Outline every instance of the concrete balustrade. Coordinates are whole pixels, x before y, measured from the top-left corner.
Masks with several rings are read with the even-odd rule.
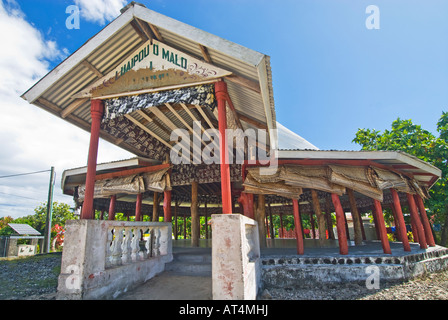
[[[165,270],[165,263],[172,261],[172,238],[171,223],[145,222],[107,221],[88,220],[87,219],[67,221],[61,268],[58,284],[58,299],[111,299],[145,282]]]

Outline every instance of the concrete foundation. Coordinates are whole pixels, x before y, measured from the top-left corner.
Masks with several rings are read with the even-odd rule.
[[[212,291],[214,300],[255,300],[261,286],[260,257],[260,250],[258,234],[258,229],[256,221],[239,214],[220,214],[218,215],[212,215],[212,230],[213,234],[212,247]]]
[[[172,261],[171,223],[127,222],[117,221],[73,220],[67,222],[60,274],[58,282],[58,290],[57,299],[113,299],[122,293],[139,285],[164,271],[165,263]],[[149,228],[156,229],[159,233],[157,251],[153,256],[138,257],[133,260],[128,259],[128,263],[122,263],[107,268],[107,262],[110,257],[111,242],[124,230],[145,230]],[[110,235],[111,227],[116,229],[113,239]]]
[[[436,272],[448,269],[448,249],[440,246],[432,247],[425,250],[419,249],[419,244],[412,244],[412,251],[408,253],[403,251],[401,243],[391,243],[392,255],[386,255],[381,252],[381,244],[377,241],[371,241],[359,247],[349,246],[349,255],[340,255],[335,253],[331,245],[326,248],[318,248],[308,247],[308,253],[302,256],[294,255],[289,248],[266,250],[262,256],[262,276],[264,288],[306,287],[321,284],[364,283],[375,275],[381,283],[401,282],[430,273]]]

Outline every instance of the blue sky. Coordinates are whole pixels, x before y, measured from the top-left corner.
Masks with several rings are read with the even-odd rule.
[[[436,123],[443,111],[448,111],[448,18],[448,1],[425,0],[355,0],[150,0],[139,0],[150,9],[270,56],[272,69],[277,120],[321,149],[359,150],[359,146],[351,142],[358,128],[387,129],[396,118],[409,119],[436,134]],[[33,61],[29,68],[36,68],[34,76],[12,87],[20,94],[105,26],[101,20],[108,21],[118,14],[124,0],[0,0],[10,18],[14,9],[20,13],[13,16],[39,33],[42,46],[30,57],[8,54],[8,50],[14,50],[15,42],[1,50],[0,60],[4,54],[17,69],[27,61]],[[64,169],[85,165],[87,149],[83,147],[89,136],[76,127],[66,135],[74,141],[64,155],[73,151],[72,162],[58,164],[59,178]],[[76,2],[84,12],[79,30],[65,28],[66,7]],[[380,30],[368,30],[364,23],[369,15],[365,13],[367,5],[376,5],[380,11]],[[13,168],[20,173],[49,168],[55,162],[54,158],[47,160],[42,158],[32,165]],[[44,117],[43,112],[24,105],[22,101],[17,101],[15,108],[23,114],[33,113],[34,117]],[[126,156],[105,145],[104,161],[117,160],[109,158]],[[57,130],[70,130],[61,120],[48,116],[48,121]],[[0,159],[0,175],[14,173],[11,164]],[[24,146],[12,146],[3,139],[2,148],[14,152],[27,152]],[[15,135],[0,129],[0,138]],[[6,74],[2,68],[13,68],[0,62],[0,74]],[[50,139],[55,135],[42,132],[42,139]],[[65,142],[47,141],[54,146],[60,144],[59,151]],[[0,192],[7,193],[12,191],[1,188],[4,181],[0,182]],[[98,4],[97,17],[90,11]],[[5,215],[2,210],[0,193],[0,216]],[[48,188],[47,177],[41,182]],[[43,149],[47,147],[43,142],[39,148]]]
[[[412,120],[435,133],[435,125],[443,110],[448,110],[448,43],[445,38],[448,32],[448,1],[420,1],[286,0],[269,1],[263,0],[161,0],[140,2],[156,11],[270,56],[273,73],[274,91],[278,121],[323,149],[360,149],[351,142],[358,128],[373,128],[384,130],[398,117]],[[64,26],[67,15],[64,9],[74,1],[35,1],[24,0],[18,2],[29,20],[50,39],[71,53],[102,28],[100,24],[83,20],[79,30],[69,30]],[[380,30],[368,30],[365,26],[365,21],[369,15],[364,12],[369,4],[375,4],[380,10]],[[52,61],[53,66],[60,61]]]

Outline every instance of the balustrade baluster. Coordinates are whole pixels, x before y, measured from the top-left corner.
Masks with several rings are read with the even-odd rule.
[[[138,260],[139,252],[140,248],[139,247],[140,229],[138,228],[134,228],[133,231],[133,236],[131,244],[131,258],[133,262],[136,262]]]
[[[131,261],[131,249],[132,233],[132,229],[128,228],[126,228],[125,231],[125,236],[122,245],[122,255],[121,259],[123,264],[130,263]]]
[[[123,233],[121,229],[116,228],[115,230],[114,228],[114,238],[112,242],[111,251],[112,252],[110,261],[112,266],[118,265],[121,264],[121,255],[122,251],[121,250],[123,239]]]
[[[152,251],[152,244],[153,234],[153,230],[154,229],[150,228],[148,230],[148,235],[149,235],[145,244],[146,251],[147,255],[148,258],[153,256]]]
[[[160,228],[156,228],[155,230],[154,228],[154,232],[153,249],[153,256],[155,256],[155,257],[160,255],[160,235],[161,233]]]

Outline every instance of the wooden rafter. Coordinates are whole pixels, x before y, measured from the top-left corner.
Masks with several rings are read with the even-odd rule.
[[[81,62],[81,66],[82,65],[88,69],[94,74],[95,74],[97,78],[101,78],[105,75],[102,73],[94,66],[89,62],[86,60],[85,60]]]
[[[85,99],[77,99],[74,101],[68,106],[60,112],[60,116],[63,118],[65,118],[69,115],[75,111],[81,106],[89,100],[88,98],[83,98]]]
[[[163,42],[163,38],[161,34],[160,33],[160,32],[157,27],[152,24],[147,23],[156,37],[158,41],[159,41]]]
[[[125,170],[114,172],[96,175],[95,180],[99,180],[110,179],[127,176],[142,173],[153,172],[164,169],[168,168],[171,166],[168,164],[160,164],[162,165],[157,165],[140,168],[134,169]]]
[[[212,60],[210,56],[206,47],[200,44],[199,43],[199,47],[201,51],[203,57],[206,62],[211,63],[212,63]]]
[[[192,119],[194,121],[200,122],[187,106],[184,103],[180,103],[180,104],[187,113]],[[214,140],[210,135],[207,130],[204,129],[201,124],[201,131],[206,134],[210,141],[213,141],[215,148],[219,149],[219,146],[217,145],[217,141],[214,141]]]
[[[154,115],[158,118],[169,128],[174,131],[174,130],[179,129],[167,116],[156,107],[152,107],[147,109],[150,112],[154,113]],[[201,162],[200,157],[194,153],[192,154],[194,158],[194,159],[200,162]],[[182,140],[181,142],[185,147],[185,141]]]
[[[166,146],[171,149],[172,147],[170,144],[156,134],[151,130],[145,126],[140,122],[136,119],[131,116],[132,115],[127,114],[124,116],[136,125],[145,131],[158,140]]]
[[[236,111],[237,115],[238,115],[239,119],[260,129],[264,129],[266,130],[268,129],[267,125],[259,121],[238,111]]]
[[[189,130],[190,134],[193,134],[196,138],[200,140],[203,145],[206,146],[205,142],[203,141],[202,140],[201,136],[199,136],[185,120],[186,119],[183,119],[175,109],[175,108],[168,103],[165,103],[165,105],[168,109],[168,110],[172,112],[175,117],[180,121],[181,121],[184,126]]]
[[[216,129],[212,122],[211,123],[210,119],[202,109],[202,107],[197,105],[196,105],[196,110],[198,110],[201,115],[210,127],[210,128],[215,129]]]
[[[154,35],[150,28],[148,28],[148,25],[143,21],[139,19],[135,19],[135,21],[138,26],[144,34],[148,39],[154,39]]]
[[[233,75],[226,76],[225,79],[230,81],[234,83],[242,86],[258,93],[261,93],[261,91],[259,83],[252,80],[250,80],[241,76],[236,75],[232,74]]]
[[[138,19],[135,19],[130,22],[130,23],[134,30],[139,36],[143,42],[145,42],[149,40],[149,39],[153,39],[153,37],[148,36],[142,29],[140,26],[140,25],[137,20]]]

